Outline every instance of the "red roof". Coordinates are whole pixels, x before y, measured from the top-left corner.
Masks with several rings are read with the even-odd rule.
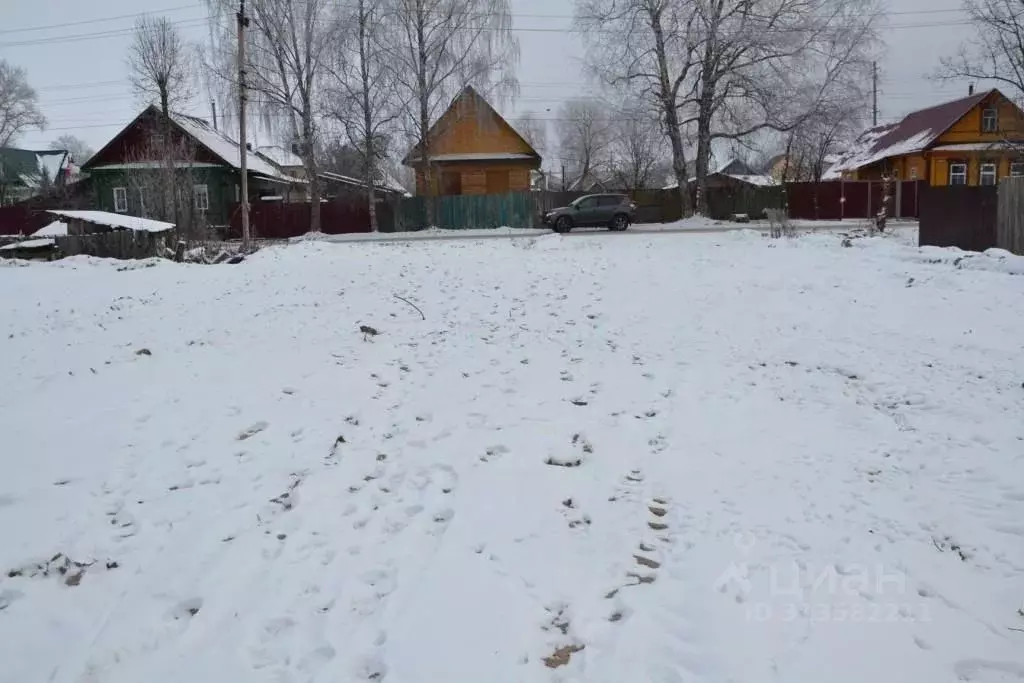
[[[993,89],[909,113],[900,122],[873,127],[862,134],[849,151],[825,176],[834,175],[873,164],[888,158],[925,150],[938,138],[975,107],[993,94],[1000,94],[998,90]]]

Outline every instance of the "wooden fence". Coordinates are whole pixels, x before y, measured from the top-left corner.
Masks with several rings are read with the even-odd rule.
[[[122,230],[82,235],[59,236],[55,238],[56,246],[62,256],[83,255],[120,259],[141,259],[164,255],[168,236],[173,233],[156,233],[144,231]]]
[[[301,236],[309,232],[311,208],[310,203],[295,203],[256,201],[251,203],[250,218],[250,230],[253,238],[270,239],[284,239]],[[365,201],[349,201],[345,199],[321,203],[321,232],[328,234],[340,234],[369,232],[369,211]],[[238,203],[231,206],[231,218],[226,237],[230,239],[237,239],[241,237],[241,214]]]
[[[1001,181],[998,188],[996,236],[995,241],[996,246],[1024,256],[1024,177],[1011,177]]]
[[[997,188],[993,186],[978,187],[964,186],[933,186],[923,185],[920,192],[919,244],[944,247],[953,246],[966,250],[980,251],[997,246],[996,226],[997,222]]]

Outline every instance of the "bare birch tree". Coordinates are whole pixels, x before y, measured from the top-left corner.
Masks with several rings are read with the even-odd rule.
[[[22,68],[14,66],[5,60],[0,60],[0,147],[9,146],[24,131],[31,128],[43,129],[47,122],[39,107],[37,93],[28,83],[26,71]]]
[[[593,73],[606,85],[633,93],[639,102],[644,102],[657,116],[670,144],[673,170],[684,215],[690,214],[686,150],[688,135],[683,123],[683,103],[689,93],[697,59],[696,16],[688,0],[576,0],[576,25],[583,35],[587,50],[587,59]]]
[[[432,143],[428,135],[431,126],[456,95],[467,85],[472,85],[484,96],[509,94],[517,89],[515,70],[518,59],[518,43],[511,31],[512,20],[509,0],[386,0],[388,7],[387,27],[388,35],[386,56],[395,73],[396,92],[402,105],[402,118],[406,131],[416,142],[416,162],[424,183],[427,223],[434,221],[433,183],[430,164]]]
[[[706,213],[706,188],[714,139],[740,139],[764,130],[789,131],[821,106],[822,102],[853,73],[860,73],[867,61],[865,52],[874,45],[879,10],[876,0],[688,0],[696,6],[700,58],[688,110],[697,132],[696,181],[697,212]]]
[[[697,212],[706,213],[706,190],[713,143],[716,139],[740,140],[764,130],[789,131],[820,104],[813,95],[823,98],[874,43],[878,0],[577,0],[577,23],[593,40],[588,57],[603,81],[610,84],[629,83],[655,102],[673,147],[673,159],[684,207],[688,204],[683,138],[688,131],[696,135]]]
[[[250,22],[246,32],[246,86],[256,95],[252,98],[265,124],[283,135],[299,152],[307,177],[311,207],[310,230],[317,233],[321,228],[320,186],[316,156],[318,128],[317,121],[324,74],[340,29],[338,3],[327,0],[249,0],[247,16]],[[223,30],[212,35],[213,40],[222,44],[214,49],[214,60],[222,74],[222,80],[230,82],[236,79],[228,67],[231,42],[235,40],[233,32]],[[230,23],[237,11],[236,0],[206,0],[215,19]]]
[[[386,143],[389,132],[399,114],[393,71],[386,59],[382,43],[388,38],[383,34],[382,7],[374,0],[357,0],[351,12],[342,18],[342,23],[350,27],[340,35],[330,62],[329,77],[325,107],[328,115],[339,122],[350,145],[359,152],[359,167],[366,187],[371,231],[378,232],[378,224],[375,187],[381,177],[380,166],[387,154]]]
[[[961,79],[992,80],[1012,88],[1016,97],[1024,97],[1024,2],[1020,0],[964,0],[963,9],[974,25],[975,35],[963,44],[955,55],[942,59],[942,69],[939,76],[945,79]]]
[[[606,105],[597,99],[577,98],[566,101],[561,108],[557,123],[560,153],[562,160],[570,170],[573,178],[584,180],[597,170],[608,159],[611,137],[611,125]]]

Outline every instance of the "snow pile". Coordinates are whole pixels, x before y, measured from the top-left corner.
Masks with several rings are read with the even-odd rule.
[[[1024,279],[915,261],[890,239],[856,240],[864,249],[821,240],[627,233],[538,238],[532,250],[506,239],[352,244],[309,242],[267,248],[231,269],[166,264],[132,270],[98,259],[0,269],[0,288],[9,293],[0,325],[0,654],[4,680],[56,682],[376,681],[382,683],[738,681],[1012,681],[1024,674],[1024,422]]]
[[[44,239],[36,239],[24,240],[16,242],[0,247],[0,250],[7,250],[11,251],[25,249],[40,248],[54,246],[55,240],[42,238]]]

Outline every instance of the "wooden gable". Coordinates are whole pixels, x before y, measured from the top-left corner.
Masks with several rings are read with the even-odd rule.
[[[998,90],[993,90],[985,99],[975,105],[962,117],[937,138],[933,145],[956,144],[976,142],[999,142],[1008,139],[1024,139],[1024,112],[1011,100],[1002,95]],[[998,125],[996,132],[984,132],[982,122],[983,112],[988,109],[996,109]]]
[[[149,106],[113,138],[82,167],[86,171],[107,165],[144,161],[161,161],[154,152],[154,147],[150,144],[157,132],[161,131],[163,124],[161,112],[154,106]],[[190,148],[195,148],[191,161],[224,165],[222,160],[201,145],[197,144],[176,125],[171,125],[171,137],[175,146],[186,141],[191,143]],[[152,159],[142,158],[153,155]]]
[[[431,156],[458,154],[523,154],[540,159],[540,155],[532,147],[494,108],[471,87],[467,86],[432,127],[428,135]],[[413,148],[406,160],[417,155],[418,150]]]

